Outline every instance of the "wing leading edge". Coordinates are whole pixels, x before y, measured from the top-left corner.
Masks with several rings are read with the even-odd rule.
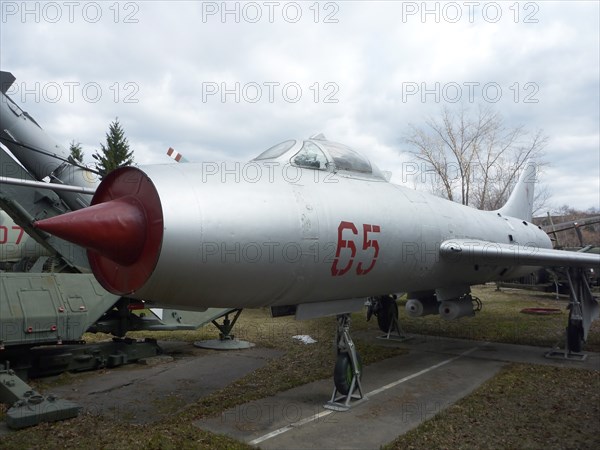
[[[542,248],[515,244],[507,244],[471,239],[453,239],[444,241],[440,246],[440,256],[446,260],[459,263],[522,266],[569,267],[600,267],[600,255]]]

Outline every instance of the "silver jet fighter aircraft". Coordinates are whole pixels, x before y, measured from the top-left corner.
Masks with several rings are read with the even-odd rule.
[[[366,296],[381,300],[380,313],[392,317],[397,312],[389,294],[409,292],[408,312],[416,316],[436,312],[449,319],[472,315],[474,310],[469,286],[492,281],[513,279],[530,273],[537,266],[580,268],[573,276],[578,306],[585,303],[587,310],[570,321],[572,342],[583,340],[598,309],[597,301],[586,292],[584,267],[600,267],[600,256],[553,250],[548,235],[531,221],[535,167],[529,164],[522,173],[506,205],[497,211],[481,211],[388,182],[388,176],[357,151],[319,136],[305,140],[288,140],[270,148],[248,163],[190,163],[121,168],[109,174],[98,187],[90,207],[35,223],[38,228],[86,247],[94,275],[108,291],[164,306],[191,309],[214,307],[239,308],[271,307],[274,315],[295,314],[298,319],[338,314],[338,363],[336,367],[336,386],[341,393],[351,395],[355,387],[360,388],[360,367],[348,330],[347,314],[362,307]]]

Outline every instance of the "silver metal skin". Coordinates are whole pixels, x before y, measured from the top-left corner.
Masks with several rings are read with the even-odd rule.
[[[592,254],[576,252],[568,252],[549,250],[533,246],[521,245],[511,245],[494,242],[486,242],[473,239],[454,239],[442,243],[440,250],[441,256],[449,260],[462,262],[475,261],[491,263],[497,263],[501,261],[508,261],[512,259],[521,264],[526,264],[534,266],[539,265],[568,266],[573,267],[592,267],[600,265],[600,257],[596,254]]]
[[[33,118],[5,94],[10,84],[6,83],[0,93],[0,134],[2,144],[6,146],[18,161],[39,181],[49,176],[51,183],[78,186],[86,189],[86,193],[61,191],[57,193],[70,209],[74,210],[89,206],[92,197],[90,194],[99,183],[99,178],[91,172],[71,164],[67,161],[69,157],[69,152],[49,137]],[[6,79],[14,81],[14,77],[6,72],[1,72],[0,79]],[[14,177],[18,174],[7,173],[3,171],[2,175],[6,177]]]
[[[254,160],[246,164],[218,163],[159,165],[140,167],[157,189],[163,209],[164,233],[160,255],[154,271],[148,280],[132,297],[183,308],[222,307],[255,307],[309,303],[451,287],[459,293],[472,284],[523,276],[533,270],[514,261],[509,264],[504,260],[480,264],[473,260],[458,261],[440,257],[440,247],[444,241],[461,239],[525,245],[542,249],[551,249],[551,241],[543,231],[531,223],[494,212],[481,211],[387,182],[384,174],[371,164],[371,173],[339,169],[345,155],[331,157],[340,145],[319,139],[293,142],[287,151],[272,158]],[[303,145],[319,147],[327,161],[297,159]]]
[[[94,194],[96,188],[89,188],[76,185],[58,184],[60,185],[50,185],[45,182],[26,180],[8,177],[0,176],[0,184],[42,188],[45,189],[51,189],[55,191],[62,192],[78,193],[90,195]],[[88,205],[80,205],[80,207],[90,206]]]

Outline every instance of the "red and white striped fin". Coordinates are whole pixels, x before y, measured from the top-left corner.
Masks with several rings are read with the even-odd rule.
[[[183,155],[175,150],[171,147],[170,146],[167,152],[167,155],[173,159],[178,162],[184,162],[188,161],[183,157]]]

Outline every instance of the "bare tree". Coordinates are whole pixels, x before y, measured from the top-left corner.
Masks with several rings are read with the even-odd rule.
[[[533,203],[533,209],[532,213],[533,217],[537,217],[544,214],[548,210],[551,194],[549,190],[547,185],[541,185],[537,184],[535,189]]]
[[[531,136],[522,126],[514,128],[507,127],[500,115],[489,107],[479,107],[477,113],[472,115],[463,107],[457,110],[443,109],[439,118],[429,118],[425,123],[425,127],[410,126],[410,131],[405,140],[411,147],[411,152],[434,177],[431,190],[451,200],[482,209],[496,209],[502,206],[507,199],[527,159],[535,159],[539,168],[542,164],[541,157],[547,139],[540,130]],[[547,201],[548,197],[547,189],[538,189],[537,201]]]

